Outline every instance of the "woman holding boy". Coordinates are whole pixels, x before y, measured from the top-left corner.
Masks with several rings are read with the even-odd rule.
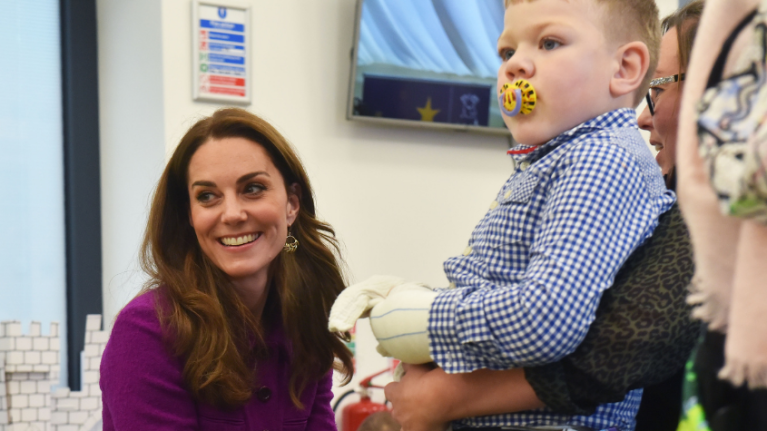
[[[388,286],[379,277],[370,284],[362,283],[344,292],[331,313],[331,327],[340,330],[348,307],[364,296],[378,303],[371,311],[371,324],[383,350],[398,358],[409,357],[436,361],[438,369],[410,365],[402,381],[386,388],[404,431],[441,430],[446,420],[454,420],[453,429],[487,429],[546,426],[556,429],[633,430],[642,388],[654,378],[665,379],[683,365],[698,331],[688,319],[684,298],[691,271],[689,243],[675,201],[637,128],[634,107],[643,99],[656,64],[660,34],[655,2],[638,0],[507,1],[504,30],[497,45],[503,63],[498,74],[498,88],[524,81],[534,87],[538,99],[528,115],[503,114],[505,122],[520,145],[509,152],[517,167],[475,230],[463,255],[447,259],[444,271],[455,288],[428,293],[393,278]],[[671,275],[650,280],[647,275]]]

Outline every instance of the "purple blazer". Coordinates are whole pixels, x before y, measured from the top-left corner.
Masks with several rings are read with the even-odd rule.
[[[288,343],[280,327],[267,334],[266,341],[271,353],[269,358],[258,363],[257,381],[252,398],[244,406],[231,411],[223,410],[195,401],[185,386],[183,379],[183,361],[171,355],[163,340],[161,328],[154,303],[155,291],[136,297],[120,313],[116,320],[102,359],[100,384],[103,400],[103,430],[137,430],[262,431],[337,430],[330,403],[332,398],[332,371],[321,379],[308,385],[302,395],[303,410],[297,409],[290,399],[288,391]]]

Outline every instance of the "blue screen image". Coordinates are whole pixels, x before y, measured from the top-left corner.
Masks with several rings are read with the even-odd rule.
[[[361,13],[354,92],[354,115],[505,128],[495,99],[497,72],[501,62],[496,50],[497,40],[503,30],[504,0],[363,0]]]

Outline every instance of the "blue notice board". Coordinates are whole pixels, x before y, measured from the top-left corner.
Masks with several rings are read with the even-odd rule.
[[[193,66],[192,94],[194,100],[215,101],[219,102],[249,104],[251,100],[251,79],[249,75],[251,68],[249,57],[250,48],[249,31],[251,26],[249,5],[235,0],[228,1],[210,0],[194,0],[192,5],[193,9]]]

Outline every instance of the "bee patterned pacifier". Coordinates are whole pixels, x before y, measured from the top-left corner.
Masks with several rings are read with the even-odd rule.
[[[531,83],[523,79],[519,79],[512,84],[507,83],[502,86],[498,99],[501,111],[508,116],[515,116],[519,114],[525,115],[531,113],[535,107],[537,98],[537,94]]]

